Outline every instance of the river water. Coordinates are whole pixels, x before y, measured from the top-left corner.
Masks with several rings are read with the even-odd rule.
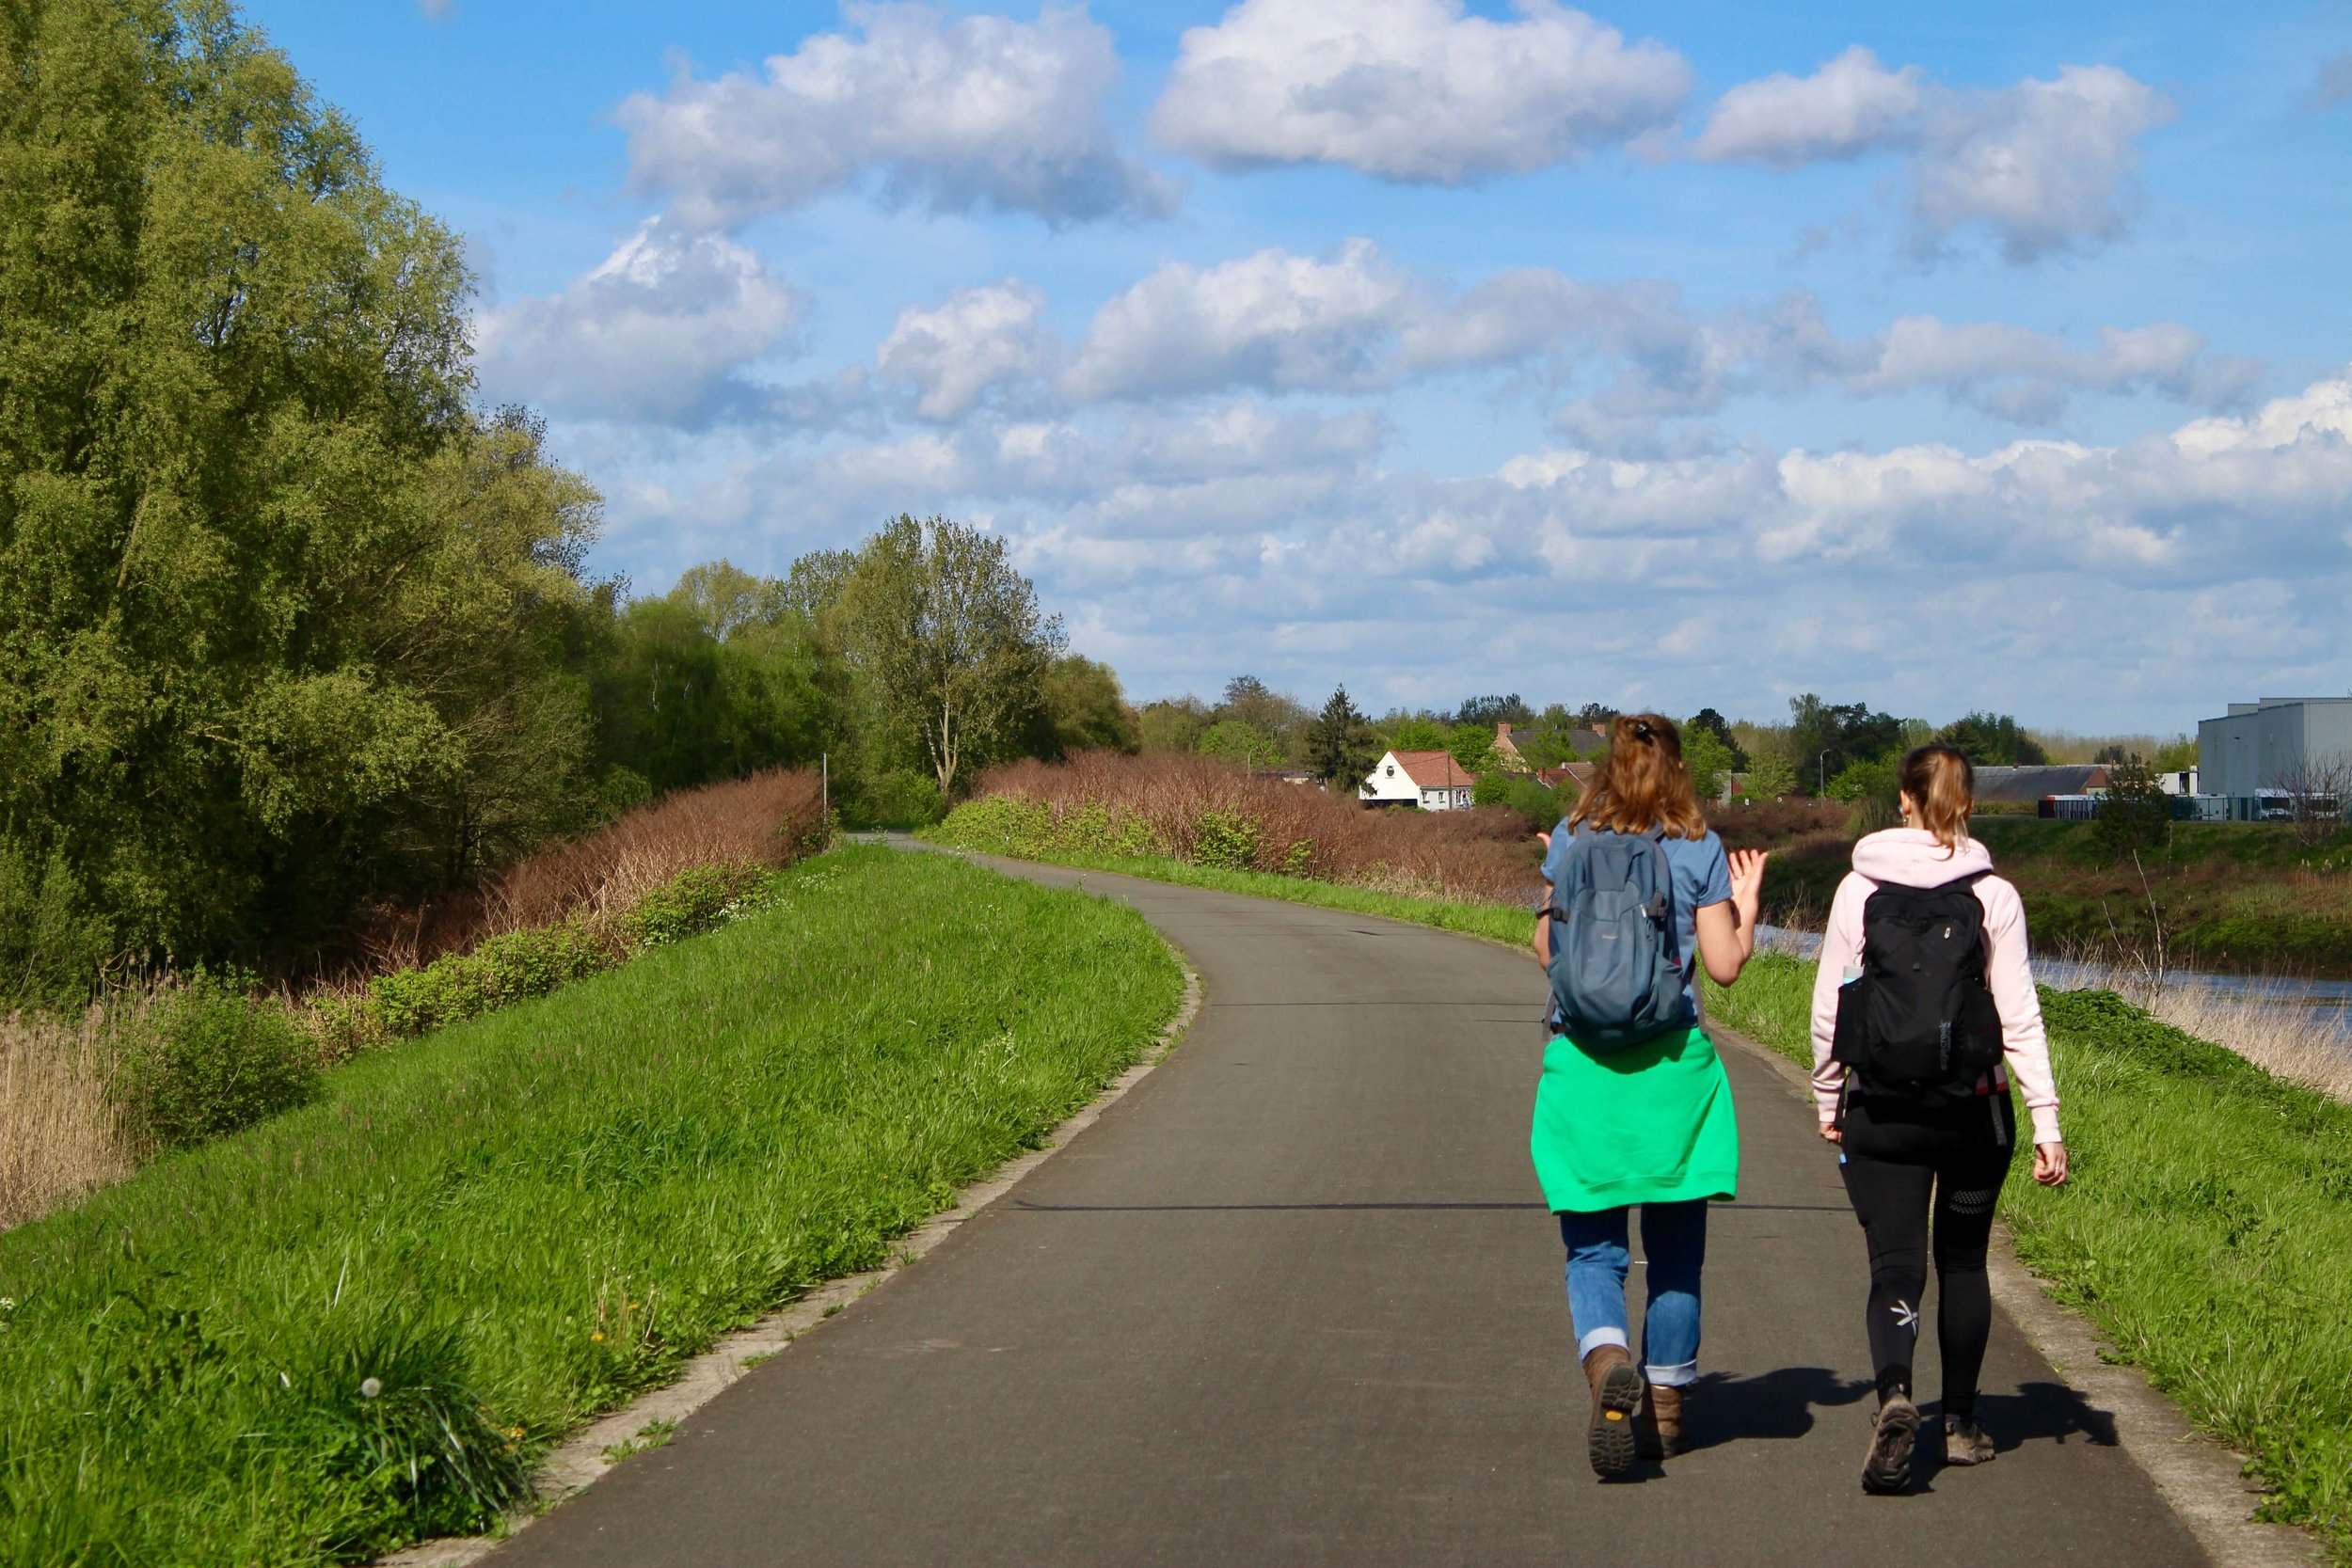
[[[2167,974],[2168,985],[2206,990],[2221,995],[2249,999],[2267,1008],[2289,1009],[2305,1016],[2316,1031],[2352,1051],[2352,980],[2288,980],[2272,977],[2175,970]],[[2061,990],[2111,983],[2111,972],[2039,957],[2032,960],[2036,980]],[[1819,951],[1820,934],[1766,926],[1757,927],[1758,944],[1809,958]]]

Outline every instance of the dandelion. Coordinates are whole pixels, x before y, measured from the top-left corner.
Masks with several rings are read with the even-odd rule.
[[[593,1341],[603,1341],[604,1336],[601,1331],[592,1332],[590,1337]]]
[[[359,1391],[363,1398],[373,1399],[378,1397],[382,1391],[382,1384],[378,1378],[371,1376],[364,1379],[359,1386]]]

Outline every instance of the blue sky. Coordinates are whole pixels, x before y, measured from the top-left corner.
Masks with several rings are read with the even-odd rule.
[[[1315,702],[1339,681],[1374,710],[1492,692],[1774,718],[1804,689],[1939,720],[1982,705],[2077,731],[2182,730],[2233,699],[2352,690],[2352,298],[2341,284],[2352,218],[2352,10],[2343,6],[1652,6],[1637,11],[1435,0],[1246,0],[1242,5],[519,7],[472,0],[316,6],[269,0],[247,12],[363,130],[393,183],[464,234],[484,283],[475,326],[485,400],[531,402],[609,502],[596,566],[657,592],[699,559],[780,572],[804,549],[853,544],[887,514],[946,512],[1003,531],[1081,651],[1113,663],[1135,699],[1217,688],[1244,670]]]

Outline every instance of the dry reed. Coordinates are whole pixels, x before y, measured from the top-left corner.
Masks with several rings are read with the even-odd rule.
[[[1207,813],[1253,820],[1259,832],[1252,868],[1471,902],[1526,904],[1542,886],[1536,870],[1540,848],[1518,814],[1501,810],[1438,812],[1365,808],[1352,797],[1245,773],[1208,758],[1166,754],[1135,757],[1091,752],[1059,764],[1023,762],[993,769],[981,779],[979,793],[1037,800],[1062,816],[1091,806],[1147,822],[1161,846],[1178,858],[1191,860]]]
[[[2229,989],[2166,976],[2097,958],[2070,958],[2069,989],[2109,990],[2186,1035],[2224,1047],[2276,1076],[2342,1101],[2352,1101],[2352,1042],[2312,1006],[2303,990],[2291,980],[2259,981]]]
[[[106,1085],[113,1059],[109,1037],[113,1026],[104,1010],[94,1006],[75,1020],[26,1015],[0,1017],[0,1230],[127,1177],[136,1163],[136,1153]]]
[[[807,771],[772,770],[747,778],[673,793],[580,837],[544,849],[472,888],[454,892],[406,911],[374,911],[357,933],[360,973],[343,976],[345,985],[370,974],[417,966],[504,932],[552,925],[576,912],[601,913],[626,909],[648,891],[691,867],[728,864],[787,865],[823,838],[818,780]]]

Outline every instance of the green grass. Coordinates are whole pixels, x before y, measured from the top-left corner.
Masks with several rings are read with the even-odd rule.
[[[2352,1108],[2285,1084],[2221,1048],[2182,1034],[2106,992],[2042,991],[2073,1173],[2068,1186],[2051,1191],[2013,1175],[2002,1196],[2020,1259],[2101,1329],[2120,1357],[2137,1364],[2202,1428],[2250,1456],[2253,1474],[2271,1489],[2265,1514],[2313,1527],[2342,1562],[2352,1562],[2352,1341],[2344,1304],[2352,1298]],[[1709,987],[1710,1014],[1809,1068],[1810,963],[1766,954],[1728,991]]]
[[[1421,897],[1276,874],[1206,867],[1168,857],[1110,855],[1057,850],[1022,853],[1017,858],[1383,917],[1483,938],[1532,953],[1534,912],[1504,906]],[[1013,851],[992,844],[963,841],[934,827],[915,835],[927,841],[995,855]]]
[[[315,1104],[157,1164],[86,1204],[0,1237],[0,1561],[53,1563],[301,1563],[359,1560],[421,1534],[481,1527],[517,1488],[528,1461],[589,1417],[674,1376],[686,1357],[820,1280],[882,1262],[897,1239],[977,1177],[1038,1138],[1147,1049],[1179,1003],[1181,967],[1138,916],[1113,904],[1025,885],[942,857],[855,849],[784,873],[779,907],[556,992],[332,1070]]]

